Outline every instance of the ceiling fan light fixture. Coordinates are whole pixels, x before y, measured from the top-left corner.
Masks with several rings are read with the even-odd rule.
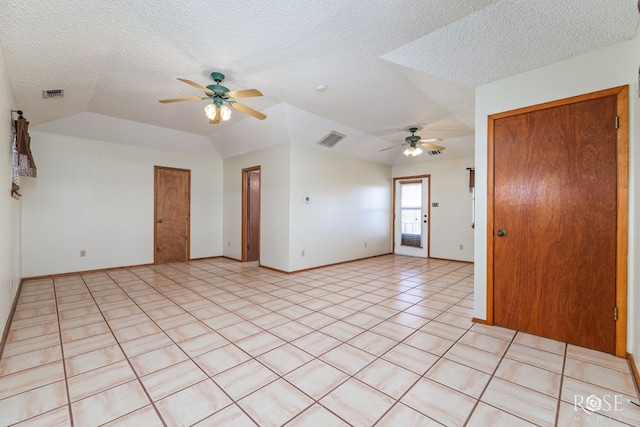
[[[220,114],[223,121],[226,121],[230,119],[232,112],[232,110],[228,107],[225,105],[223,105],[219,108],[221,108]]]
[[[420,147],[414,146],[408,146],[403,152],[404,155],[408,157],[411,156],[411,157],[415,157],[421,154],[423,151]]]
[[[211,120],[214,120],[216,117],[216,109],[217,109],[216,105],[212,103],[213,104],[207,104],[204,108],[205,116]]]
[[[214,72],[210,75],[215,81],[216,85],[203,86],[190,80],[182,78],[178,78],[178,80],[204,92],[205,96],[196,96],[158,100],[162,103],[170,103],[186,101],[196,101],[209,99],[213,102],[204,107],[205,116],[209,119],[209,124],[217,124],[221,121],[225,121],[229,120],[232,114],[231,108],[239,110],[260,120],[266,119],[266,115],[243,104],[238,103],[234,98],[240,98],[261,96],[263,95],[258,89],[250,89],[235,91],[231,91],[220,84],[224,79],[225,76],[219,72]]]

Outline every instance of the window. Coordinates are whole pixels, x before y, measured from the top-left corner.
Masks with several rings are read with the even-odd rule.
[[[421,220],[422,206],[422,181],[406,181],[400,183],[400,201],[401,223],[401,244],[407,246],[422,247],[422,224]]]

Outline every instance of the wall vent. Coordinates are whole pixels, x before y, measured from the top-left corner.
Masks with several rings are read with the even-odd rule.
[[[64,95],[64,90],[62,89],[51,89],[49,90],[43,90],[43,98],[47,99],[48,98],[63,97]]]
[[[429,153],[427,154],[432,155],[438,155],[442,153],[440,150],[432,150],[427,152]]]
[[[331,131],[331,132],[316,144],[330,148],[331,148],[336,145],[339,141],[346,137],[346,135],[340,133],[335,131]]]

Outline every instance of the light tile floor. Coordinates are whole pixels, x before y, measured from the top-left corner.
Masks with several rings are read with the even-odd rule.
[[[319,426],[567,426],[574,425],[605,426],[640,425],[638,395],[626,359],[506,329],[472,323],[473,265],[467,263],[426,260],[390,255],[293,274],[286,274],[222,258],[156,266],[118,269],[25,281],[0,363],[0,425],[41,426]]]

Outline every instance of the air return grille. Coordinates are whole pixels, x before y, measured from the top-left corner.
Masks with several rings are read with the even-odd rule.
[[[64,90],[62,89],[52,89],[48,90],[43,90],[43,98],[48,98],[63,97],[64,95]]]
[[[316,144],[326,147],[331,148],[336,145],[339,141],[346,137],[346,135],[340,133],[335,131],[331,131],[331,132]]]

